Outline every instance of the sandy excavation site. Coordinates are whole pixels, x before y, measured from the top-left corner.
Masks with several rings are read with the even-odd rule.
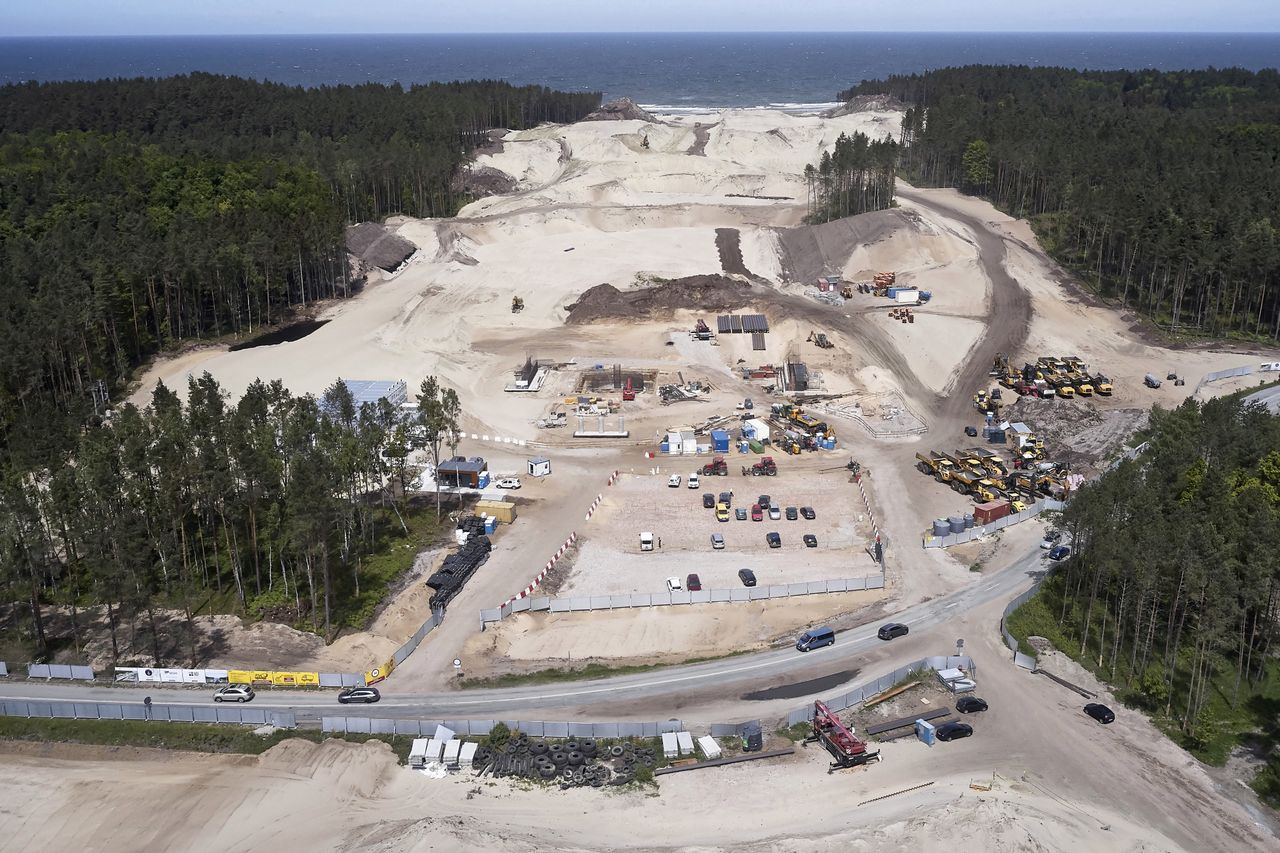
[[[802,174],[842,133],[897,134],[902,113],[875,106],[834,117],[759,111],[604,120],[502,133],[473,162],[473,180],[505,191],[476,200],[450,220],[391,219],[385,227],[415,249],[400,268],[371,271],[367,288],[318,316],[327,323],[298,341],[237,351],[203,348],[154,365],[132,399],[144,405],[157,379],[182,390],[189,376],[208,370],[234,395],[260,376],[317,395],[339,378],[419,381],[434,374],[461,395],[466,435],[458,454],[484,457],[494,475],[522,475],[516,521],[493,536],[493,555],[449,606],[448,617],[381,687],[409,717],[413,698],[457,691],[456,659],[471,680],[560,666],[672,663],[788,648],[801,630],[824,623],[870,635],[885,616],[1013,576],[1015,562],[1035,552],[1045,526],[1036,520],[955,552],[920,545],[934,519],[974,512],[974,501],[919,473],[915,455],[984,445],[973,394],[995,386],[988,372],[1000,353],[1018,366],[1042,356],[1075,356],[1112,380],[1114,394],[1073,401],[1022,399],[1012,413],[1045,441],[1045,457],[1091,477],[1116,455],[1149,408],[1241,387],[1200,381],[1209,372],[1280,359],[1274,352],[1160,347],[1134,318],[1097,303],[1044,255],[1028,225],[954,191],[900,187],[897,208],[821,225],[803,225],[808,191]],[[258,759],[58,749],[5,752],[5,849],[118,848],[222,850],[232,846],[359,850],[703,849],[708,850],[1277,850],[1244,807],[1135,713],[1102,730],[1081,715],[1073,695],[1013,667],[997,633],[1001,609],[1028,581],[1000,598],[946,611],[947,624],[874,650],[852,668],[811,666],[799,686],[754,705],[741,697],[779,681],[751,682],[750,661],[723,691],[677,693],[678,686],[626,703],[580,697],[541,701],[536,719],[763,720],[770,732],[787,710],[925,655],[951,654],[960,635],[978,667],[980,692],[992,705],[968,740],[928,747],[909,739],[883,745],[883,763],[832,777],[816,746],[784,759],[663,777],[659,790],[549,790],[461,776],[433,781],[401,769],[383,745],[289,743]],[[319,649],[278,626],[220,626],[219,664],[364,671],[409,637],[431,613],[421,584],[445,552],[429,555],[370,630]],[[514,614],[481,629],[477,614],[526,590],[570,536],[574,543],[529,596],[573,599],[663,594],[696,573],[704,591],[746,589],[739,570],[752,570],[759,588],[871,578],[877,587],[765,601],[725,601],[583,612]],[[770,421],[773,404],[795,403],[833,430],[836,448],[788,454],[780,444],[787,415],[772,419],[773,447],[739,452],[744,414]],[[886,272],[933,295],[903,323],[885,296],[839,290]],[[713,427],[729,432],[728,451],[664,456],[659,443],[682,430],[711,446]],[[764,337],[718,331],[718,315],[763,315]],[[791,364],[805,365],[809,391],[784,395],[779,388]],[[537,392],[506,391],[526,362],[540,368]],[[688,477],[719,455],[729,470],[688,489]],[[752,521],[750,509],[766,493],[783,516]],[[1145,373],[1185,377],[1186,385],[1142,386]],[[743,476],[767,454],[776,461],[777,476]],[[702,501],[732,491],[727,521]],[[524,475],[532,456],[551,459],[549,477]],[[637,398],[624,402],[613,377],[632,377]],[[81,835],[51,837],[33,814]],[[864,802],[932,780],[932,784],[894,799]],[[786,507],[812,507],[815,518],[787,518]],[[650,553],[639,548],[642,531],[662,540]],[[93,802],[96,819],[82,820],[75,804]],[[701,319],[713,333],[704,341],[690,333]],[[179,826],[156,813],[195,816]],[[886,562],[870,556],[878,535]],[[820,292],[820,275],[842,283]]]

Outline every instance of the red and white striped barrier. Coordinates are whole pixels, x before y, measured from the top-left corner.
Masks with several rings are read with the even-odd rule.
[[[504,604],[509,604],[514,601],[530,596],[545,578],[558,561],[576,542],[577,532],[573,532],[546,564],[541,572],[534,578],[532,582],[516,595],[507,600]]]
[[[620,472],[616,470],[610,475],[606,485],[611,487],[614,483],[620,476]]]
[[[873,530],[878,541],[880,533],[875,517],[870,504],[868,495],[863,484],[861,475],[854,477],[864,498],[864,504],[873,527]]]
[[[603,498],[601,493],[591,504],[585,516],[585,520],[589,521],[594,513],[601,503]]]

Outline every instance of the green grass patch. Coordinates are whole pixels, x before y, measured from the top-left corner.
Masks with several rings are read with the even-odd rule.
[[[0,739],[13,741],[70,743],[109,746],[130,746],[207,753],[259,755],[287,739],[303,739],[317,743],[330,738],[354,742],[380,740],[390,745],[402,764],[407,762],[413,739],[403,736],[328,733],[312,730],[277,730],[268,735],[257,735],[252,729],[236,725],[226,725],[138,721],[134,720],[85,720],[0,717]]]
[[[511,673],[481,678],[462,678],[457,683],[461,689],[485,689],[599,679],[640,673],[675,666],[689,665],[713,661],[751,653],[755,650],[738,650],[723,655],[691,658],[670,664],[657,663],[653,664],[612,665],[593,662],[577,667],[555,667],[523,673]]]
[[[811,724],[807,722],[802,722],[786,727],[782,727],[776,730],[775,734],[780,737],[795,743],[801,742],[811,734],[812,728]]]

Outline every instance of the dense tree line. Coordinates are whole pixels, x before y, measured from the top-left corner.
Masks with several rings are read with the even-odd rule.
[[[203,73],[165,78],[17,84],[0,88],[0,134],[78,130],[113,134],[178,155],[192,155],[222,161],[277,159],[301,165],[322,176],[336,196],[340,216],[351,222],[377,219],[393,213],[421,216],[452,215],[460,200],[451,183],[457,168],[491,128],[523,129],[545,121],[564,123],[579,120],[599,105],[601,93],[568,93],[489,80],[402,86],[373,84],[303,88]]]
[[[832,151],[824,151],[817,167],[806,165],[805,174],[808,190],[809,222],[825,222],[838,218],[891,207],[893,203],[898,145],[890,136],[874,142],[859,131],[850,136],[841,132]]]
[[[1280,673],[1275,660],[1280,623],[1280,420],[1261,407],[1221,398],[1201,405],[1190,399],[1173,412],[1152,411],[1152,433],[1144,451],[1081,489],[1063,511],[1062,524],[1071,535],[1074,554],[1052,585],[1056,603],[1053,615],[1071,645],[1064,650],[1085,660],[1132,698],[1169,720],[1192,745],[1210,740],[1223,713],[1212,708],[1215,701],[1235,708],[1261,700]],[[1252,717],[1271,721],[1270,737],[1280,739],[1275,702]]]
[[[213,593],[231,597],[236,611],[302,625],[331,636],[338,597],[360,596],[363,559],[375,551],[388,528],[407,533],[400,504],[411,451],[435,440],[452,449],[457,447],[456,411],[441,411],[439,385],[424,383],[417,416],[406,418],[386,401],[356,406],[346,385],[338,381],[320,397],[291,395],[279,382],[254,382],[235,404],[208,373],[190,380],[186,401],[161,384],[144,410],[125,404],[112,417],[81,430],[73,447],[44,466],[19,473],[9,468],[0,484],[0,571],[9,601],[21,602],[38,652],[49,645],[42,614],[49,601],[71,606],[73,626],[78,603],[100,603],[106,606],[113,650],[117,652],[119,612],[140,613],[152,622],[152,643],[156,608],[179,608],[189,622],[197,605]]]
[[[982,194],[1013,215],[1030,217],[1047,249],[1059,260],[1093,281],[1102,292],[1147,315],[1172,332],[1280,338],[1280,239],[1276,212],[1280,207],[1280,72],[1231,69],[1171,72],[1086,72],[1057,68],[971,66],[861,83],[841,96],[887,92],[916,105],[906,113],[901,135],[903,176],[922,185],[947,185]]]

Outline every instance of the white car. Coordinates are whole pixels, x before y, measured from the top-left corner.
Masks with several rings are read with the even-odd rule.
[[[666,580],[666,584],[668,591],[679,591],[683,589],[681,578],[675,577],[670,577]]]
[[[699,476],[696,472],[689,475],[687,482],[687,488],[697,490],[700,484],[699,480]]]
[[[668,483],[668,487],[673,488],[678,488],[681,484],[681,476],[677,474],[672,474],[669,478]]]
[[[502,489],[510,489],[517,490],[521,488],[521,481],[517,478],[504,478],[499,480],[495,484],[496,487]]]
[[[241,703],[251,701],[255,695],[253,688],[249,685],[245,684],[231,684],[218,688],[215,692],[213,698],[214,702],[232,701]]]

